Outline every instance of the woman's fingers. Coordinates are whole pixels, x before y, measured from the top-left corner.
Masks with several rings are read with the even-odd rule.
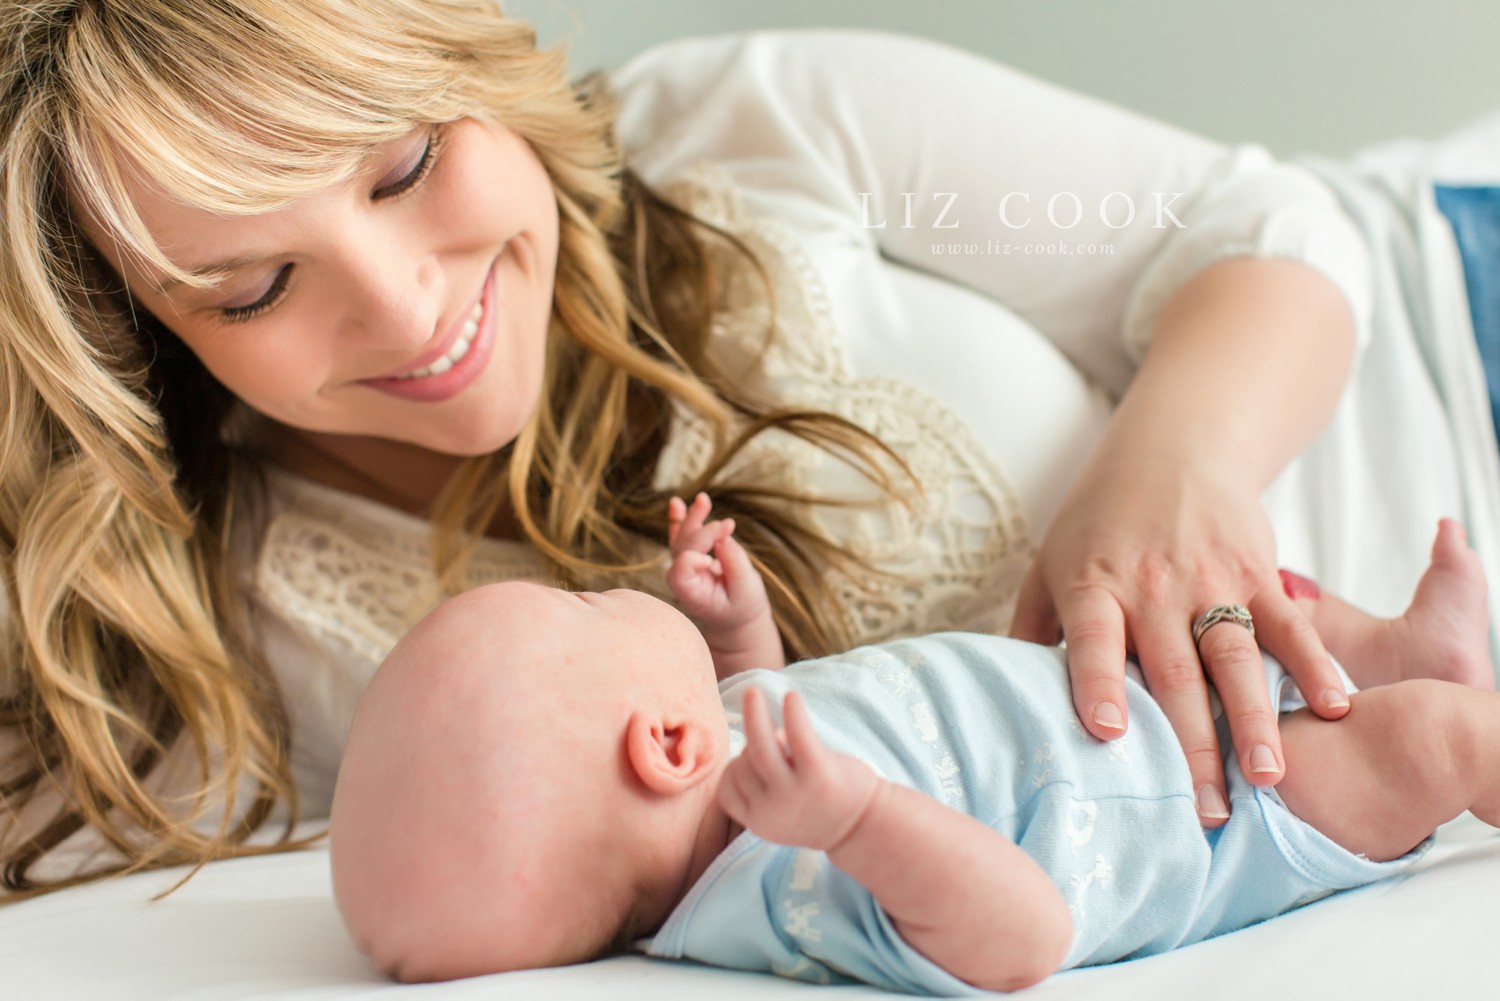
[[[1020,588],[1009,632],[1011,638],[1047,645],[1054,645],[1060,640],[1061,629],[1049,590],[1042,576],[1040,560],[1033,562]]]
[[[1060,608],[1061,623],[1067,646],[1067,662],[1074,703],[1083,726],[1098,739],[1109,740],[1123,735],[1128,725],[1127,705],[1124,686],[1125,630],[1123,613],[1116,599],[1104,587],[1082,589]]]
[[[1296,683],[1310,709],[1324,719],[1339,719],[1349,711],[1350,703],[1343,683],[1313,625],[1280,587],[1267,587],[1251,605],[1259,645],[1277,659]]]
[[[1203,631],[1198,644],[1205,673],[1213,683],[1224,711],[1242,775],[1253,785],[1273,785],[1281,779],[1284,768],[1276,717],[1272,709],[1261,655],[1255,637],[1249,629],[1232,621],[1223,621]]]
[[[1135,630],[1136,653],[1149,691],[1170,723],[1186,757],[1201,823],[1209,827],[1220,826],[1229,816],[1221,756],[1208,696],[1208,685],[1197,651],[1193,646],[1190,624],[1173,617],[1158,616],[1137,623]]]

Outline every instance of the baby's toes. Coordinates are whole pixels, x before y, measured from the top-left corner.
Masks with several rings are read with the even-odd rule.
[[[1432,567],[1483,580],[1483,567],[1477,553],[1467,543],[1466,531],[1461,523],[1453,519],[1446,518],[1441,520],[1431,553]]]
[[[1462,525],[1451,519],[1443,519],[1433,546],[1432,562],[1419,581],[1411,606],[1402,618],[1412,643],[1411,659],[1426,665],[1420,676],[1434,677],[1492,690],[1495,680],[1489,653],[1489,609],[1485,576],[1478,554],[1468,547]]]

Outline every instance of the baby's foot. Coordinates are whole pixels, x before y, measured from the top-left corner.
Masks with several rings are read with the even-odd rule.
[[[1492,691],[1495,687],[1495,677],[1489,653],[1489,621],[1486,581],[1478,554],[1468,547],[1463,526],[1453,519],[1441,519],[1432,551],[1432,562],[1420,580],[1410,607],[1400,618],[1391,621],[1391,638],[1403,678],[1438,678]]]

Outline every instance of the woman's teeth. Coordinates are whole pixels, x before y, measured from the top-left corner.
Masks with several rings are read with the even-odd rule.
[[[480,322],[483,316],[483,300],[481,299],[474,307],[453,347],[444,355],[429,365],[402,376],[395,377],[399,380],[408,380],[441,374],[447,371],[466,355],[478,331]]]

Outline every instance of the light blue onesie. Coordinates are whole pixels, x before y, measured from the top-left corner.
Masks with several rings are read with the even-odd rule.
[[[820,738],[833,750],[857,756],[894,782],[914,787],[982,820],[1020,845],[1049,873],[1071,907],[1076,933],[1065,968],[1151,955],[1245,926],[1334,892],[1394,875],[1425,852],[1430,840],[1400,860],[1378,864],[1351,854],[1291,815],[1274,791],[1249,786],[1230,753],[1225,759],[1232,818],[1215,832],[1201,829],[1184,755],[1165,717],[1134,675],[1127,679],[1130,730],[1119,740],[1100,743],[1078,724],[1069,691],[1063,651],[984,634],[944,633],[876,645],[771,671],[745,672],[721,683],[734,754],[744,748],[740,701],[751,684],[764,688],[776,708],[790,688],[802,692]],[[652,938],[639,945],[646,953],[827,983],[855,980],[913,993],[956,995],[979,993],[906,945],[868,891],[828,862],[823,852],[775,845],[746,831],[717,858]],[[1273,703],[1284,712],[1301,705],[1295,686],[1273,659],[1266,659]],[[1222,719],[1218,739],[1226,751],[1232,746]]]

